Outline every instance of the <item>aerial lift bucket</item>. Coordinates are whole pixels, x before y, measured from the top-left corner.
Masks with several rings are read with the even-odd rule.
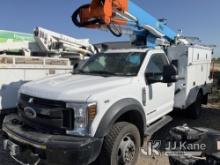
[[[79,8],[73,13],[72,18],[74,24],[79,27],[96,28],[109,27],[111,24],[116,25],[123,25],[127,23],[127,21],[123,19],[116,16],[115,12],[119,12],[123,13],[127,11],[128,11],[128,1],[126,0],[93,0],[91,4],[84,5]]]

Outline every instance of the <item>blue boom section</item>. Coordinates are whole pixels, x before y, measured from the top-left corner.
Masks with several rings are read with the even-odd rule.
[[[147,12],[130,0],[129,0],[128,7],[128,12],[134,16],[138,19],[139,27],[139,28],[143,29],[145,24],[146,25],[150,26],[154,29],[155,29],[164,35],[164,39],[165,38],[171,42],[175,40],[176,34],[176,33],[163,23],[159,21],[154,17],[152,16]],[[148,47],[154,47],[156,38],[154,39],[152,34],[150,34],[147,39]]]

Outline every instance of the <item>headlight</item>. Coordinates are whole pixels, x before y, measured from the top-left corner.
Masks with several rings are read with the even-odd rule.
[[[96,103],[68,103],[67,102],[66,107],[69,108],[73,109],[74,113],[74,130],[69,130],[68,129],[67,134],[78,135],[85,135],[89,134],[89,128],[91,124],[91,123],[95,117],[97,112],[97,107]]]

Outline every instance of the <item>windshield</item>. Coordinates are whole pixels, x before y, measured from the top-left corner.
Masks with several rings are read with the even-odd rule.
[[[146,53],[135,52],[132,52],[128,53],[100,53],[93,56],[80,68],[77,71],[77,73],[92,74],[110,75],[115,76],[136,76],[138,73],[144,59]]]

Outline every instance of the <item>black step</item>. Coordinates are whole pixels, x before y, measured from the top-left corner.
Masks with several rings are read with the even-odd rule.
[[[147,136],[151,136],[160,129],[173,120],[174,119],[170,116],[165,116],[163,117],[157,121],[155,122],[151,125],[147,127],[146,127],[145,131],[145,135]]]

